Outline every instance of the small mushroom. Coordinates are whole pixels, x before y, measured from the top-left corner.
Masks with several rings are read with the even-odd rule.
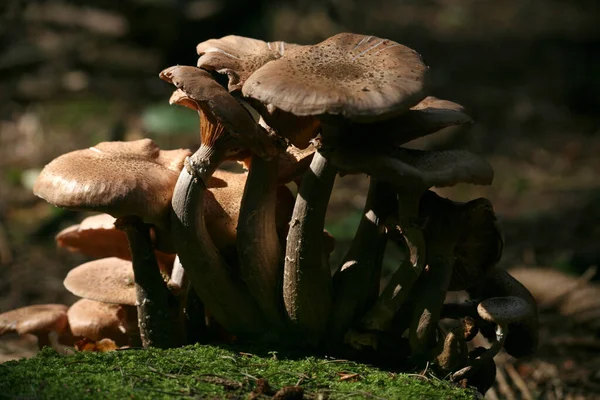
[[[465,333],[462,327],[458,327],[449,332],[444,339],[441,352],[435,356],[435,364],[441,376],[445,376],[464,367],[467,363],[468,357],[468,350],[466,342],[464,338]]]
[[[69,271],[64,281],[64,285],[66,289],[77,296],[99,302],[135,306],[137,301],[133,267],[131,261],[124,260],[114,257],[110,257],[85,263]]]
[[[137,327],[136,320],[135,309],[132,309],[134,315],[127,315],[131,313],[131,309],[128,313],[127,307],[117,304],[112,304],[86,299],[81,299],[72,305],[67,312],[70,328],[74,337],[83,337],[94,341],[98,341],[105,338],[111,339],[119,346],[127,345],[131,343],[130,337],[139,336],[139,331]]]
[[[34,335],[38,338],[38,345],[40,349],[51,344],[50,333],[55,332],[59,337],[65,333],[68,329],[67,306],[59,304],[41,304],[16,309],[0,314],[0,336],[11,332],[15,332],[20,335],[25,335],[29,334]]]
[[[127,260],[131,260],[131,254],[126,234],[121,230],[116,228],[114,224],[117,219],[108,214],[99,214],[83,219],[80,224],[74,225],[64,229],[56,235],[56,241],[59,247],[65,248],[72,252],[78,252],[92,258],[118,257]],[[155,250],[155,254],[160,270],[167,274],[171,269],[175,256],[176,255],[165,252],[159,250]],[[161,247],[160,241],[152,240],[155,248]]]
[[[473,360],[470,365],[456,372],[453,376],[452,380],[461,380],[467,377],[482,366],[486,361],[492,359],[500,351],[504,344],[509,330],[509,324],[519,323],[530,319],[535,315],[535,311],[528,302],[519,297],[513,296],[495,297],[488,298],[479,303],[477,309],[479,316],[484,320],[496,324],[496,339],[488,350]]]
[[[504,297],[508,296],[520,298],[527,303],[532,311],[529,318],[521,321],[511,323],[509,327],[509,332],[505,340],[504,347],[507,353],[516,358],[519,358],[531,355],[536,351],[539,337],[539,325],[537,307],[535,300],[529,291],[506,271],[499,268],[494,268],[478,286],[468,290],[471,298],[480,299],[486,299],[490,297]]]
[[[183,159],[191,153],[187,150],[161,151],[155,143],[148,139],[129,142],[104,142],[85,150],[75,151],[61,156],[47,164],[35,182],[34,194],[57,206],[71,209],[106,212],[117,218],[115,226],[126,233],[130,246],[136,283],[138,314],[140,321],[140,330],[144,346],[170,347],[174,340],[167,318],[170,294],[160,274],[150,235],[150,223],[167,230],[169,223],[169,207],[178,172],[182,169]]]

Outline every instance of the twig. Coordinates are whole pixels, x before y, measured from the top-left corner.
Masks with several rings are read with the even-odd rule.
[[[506,376],[503,371],[503,367],[499,365],[496,372],[496,377],[500,393],[503,395],[506,400],[517,400],[514,393],[507,381]]]
[[[492,386],[486,393],[484,398],[487,400],[499,400],[499,398],[494,388]]]
[[[506,371],[517,387],[521,393],[522,399],[527,400],[534,400],[526,384],[520,375],[515,369],[511,363],[504,363],[504,367]]]
[[[559,292],[559,294],[543,302],[538,305],[539,310],[546,310],[551,308],[555,306],[562,300],[570,294],[584,286],[594,277],[597,271],[597,266],[591,266],[569,286],[565,289]]]

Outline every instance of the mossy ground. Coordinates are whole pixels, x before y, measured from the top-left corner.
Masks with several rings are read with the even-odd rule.
[[[274,391],[288,385],[300,385],[304,390],[305,398],[322,398],[337,399],[348,398],[403,399],[435,398],[448,399],[472,399],[475,392],[454,387],[449,383],[430,376],[416,376],[408,374],[397,374],[350,361],[311,357],[289,357],[273,352],[256,355],[242,352],[234,348],[226,349],[202,344],[169,350],[132,350],[101,353],[87,353],[81,352],[67,356],[61,355],[50,349],[44,349],[34,358],[0,364],[0,398],[39,399],[69,399],[104,398],[108,399],[217,398],[232,398],[247,399],[249,393],[256,390],[258,378],[264,378]],[[255,398],[269,398],[265,394]]]

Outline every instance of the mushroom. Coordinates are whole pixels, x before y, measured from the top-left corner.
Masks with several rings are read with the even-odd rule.
[[[56,240],[59,247],[65,248],[72,252],[78,252],[92,258],[118,257],[127,260],[131,260],[131,255],[127,238],[124,232],[113,225],[117,219],[108,214],[99,214],[83,219],[80,224],[74,225],[64,229],[56,235]],[[160,269],[165,273],[170,272],[175,256],[176,255],[165,252],[159,250],[155,250],[155,255]],[[154,248],[161,247],[161,243],[153,239]]]
[[[113,340],[119,346],[127,345],[131,343],[130,337],[133,337],[135,342],[135,336],[139,337],[139,331],[137,328],[135,311],[133,308],[133,315],[131,315],[131,309],[128,313],[127,307],[117,304],[112,304],[86,299],[85,298],[76,302],[68,309],[67,314],[71,331],[74,337],[84,337],[91,340],[96,341],[106,338]]]
[[[253,73],[245,82],[242,89],[243,95],[297,116],[313,116],[320,118],[322,142],[335,141],[352,121],[364,121],[388,118],[405,111],[423,99],[423,80],[427,69],[416,52],[395,42],[383,39],[345,33],[336,35],[314,46],[299,46],[289,49],[283,56],[264,65]],[[332,296],[330,271],[321,264],[322,244],[320,235],[329,198],[337,171],[321,153],[316,152],[309,169],[304,176],[300,187],[288,236],[284,272],[284,301],[288,315],[298,330],[309,332],[308,337],[319,338],[324,332],[331,308]]]
[[[503,246],[503,243],[491,202],[483,198],[472,200],[466,203],[458,203],[442,198],[429,190],[421,199],[419,207],[420,219],[425,221],[424,228],[427,268],[420,276],[413,290],[411,300],[414,304],[413,316],[410,331],[410,341],[413,352],[417,354],[424,354],[436,345],[436,331],[447,290],[463,290],[476,285],[485,278],[486,274],[499,260]]]
[[[231,35],[218,39],[211,39],[197,45],[197,51],[200,56],[197,67],[227,75],[229,79],[228,90],[232,92],[241,90],[244,83],[255,71],[266,63],[281,57],[291,48],[299,46],[282,42],[269,42],[238,36]],[[293,114],[279,109],[271,105],[264,105],[249,98],[252,104],[245,104],[249,107],[255,107],[259,110],[267,125],[273,129],[280,135],[286,138],[294,145],[302,149],[308,146],[310,140],[318,134],[319,126],[319,120],[311,116],[299,117]]]
[[[513,296],[507,296],[505,297],[494,297],[488,298],[479,303],[477,309],[479,316],[484,320],[496,324],[496,338],[489,349],[472,360],[470,365],[454,373],[452,379],[455,380],[461,380],[467,377],[475,371],[480,369],[485,362],[492,359],[501,349],[505,342],[507,334],[510,331],[509,324],[519,323],[531,319],[535,314],[535,309],[526,301],[519,297]]]
[[[226,158],[238,154],[245,149],[249,149],[259,156],[269,157],[276,153],[268,135],[256,122],[245,108],[221,86],[213,80],[209,73],[198,68],[176,66],[162,71],[160,75],[162,79],[172,83],[179,89],[170,101],[196,109],[200,116],[200,125],[202,144],[197,152],[188,159],[176,185],[172,203],[173,216],[172,221],[175,240],[180,259],[196,292],[220,323],[227,329],[239,335],[254,335],[265,333],[263,317],[257,303],[246,285],[234,272],[231,266],[221,255],[208,235],[204,211],[207,186],[211,177],[219,164]]]
[[[67,306],[59,304],[39,304],[20,308],[5,312],[0,315],[0,336],[11,332],[15,332],[20,335],[32,334],[36,336],[38,340],[38,345],[40,349],[51,344],[51,338],[48,336],[54,331],[60,338],[68,329]]]
[[[196,48],[197,52],[200,57],[197,63],[198,67],[208,70],[214,70],[222,74],[227,74],[229,81],[229,91],[241,90],[242,86],[251,74],[257,69],[268,62],[276,59],[284,55],[288,49],[298,46],[280,41],[276,42],[267,42],[251,38],[233,35],[229,35],[218,39],[212,39],[199,43]]]
[[[34,186],[34,194],[59,207],[80,210],[105,212],[117,218],[115,226],[125,232],[129,241],[136,283],[138,314],[143,346],[169,347],[174,344],[174,336],[170,331],[172,325],[168,322],[169,292],[160,274],[151,240],[149,223],[166,230],[169,223],[169,205],[178,173],[182,167],[183,159],[190,154],[188,150],[161,151],[155,143],[148,139],[129,142],[104,142],[88,149],[75,151],[61,156],[44,167]]]
[[[331,338],[338,338],[345,334],[350,325],[372,305],[379,295],[380,279],[382,266],[387,240],[385,229],[385,223],[389,215],[395,215],[397,208],[395,191],[387,184],[373,180],[371,181],[362,217],[351,245],[333,279],[334,295],[334,303],[330,323]]]
[[[521,321],[511,323],[509,326],[509,331],[504,343],[504,347],[507,353],[516,358],[526,357],[532,354],[536,351],[538,343],[539,327],[537,307],[535,300],[529,291],[506,271],[499,268],[494,268],[478,286],[468,290],[471,297],[480,300],[492,297],[504,297],[508,296],[520,298],[527,303],[532,311],[528,318]]]
[[[106,303],[135,306],[137,301],[133,266],[131,261],[124,260],[114,257],[110,257],[85,263],[69,271],[63,282],[66,289],[77,296],[88,299]]]

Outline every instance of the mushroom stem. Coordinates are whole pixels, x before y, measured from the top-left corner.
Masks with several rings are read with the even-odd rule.
[[[379,295],[379,288],[383,258],[387,242],[384,224],[387,216],[394,213],[397,207],[395,191],[387,184],[371,178],[371,180],[363,215],[352,244],[333,279],[334,291],[334,303],[330,323],[331,337],[335,339],[342,336],[350,326],[352,322],[373,304]]]
[[[412,292],[414,296],[412,300],[414,302],[414,306],[409,333],[409,341],[413,354],[417,357],[426,356],[429,351],[435,348],[436,344],[436,330],[438,325],[443,304],[450,282],[452,274],[452,258],[445,256],[433,256],[429,261],[429,269],[421,275]]]
[[[119,218],[115,223],[116,227],[123,230],[127,236],[131,252],[137,299],[138,323],[143,347],[171,348],[177,345],[176,335],[173,329],[172,317],[170,312],[172,303],[174,299],[169,292],[160,272],[152,244],[149,225],[144,223],[139,218]]]
[[[467,301],[462,303],[449,303],[443,304],[442,312],[441,313],[441,318],[445,318],[458,319],[466,317],[469,317],[477,319],[479,316],[477,312],[477,307],[478,303],[471,301]]]
[[[425,241],[420,227],[416,226],[414,221],[418,213],[418,201],[412,201],[405,199],[399,198],[399,209],[398,216],[400,225],[388,232],[394,242],[403,250],[404,258],[400,266],[393,274],[375,304],[363,319],[362,326],[369,330],[386,330],[390,325],[396,312],[405,302],[415,283],[423,270],[425,258]],[[413,207],[409,207],[412,203]]]
[[[265,328],[262,316],[254,300],[245,285],[223,259],[208,234],[204,217],[204,195],[207,189],[203,180],[198,177],[195,167],[198,161],[198,152],[186,160],[185,166],[181,172],[175,188],[172,200],[172,230],[178,254],[181,262],[196,292],[214,316],[225,328],[238,335],[254,335],[264,332]]]
[[[299,190],[291,220],[287,241],[284,271],[284,301],[286,310],[290,320],[300,334],[306,334],[309,342],[318,340],[324,333],[331,309],[332,303],[331,271],[322,263],[324,219],[337,171],[320,153],[316,152],[309,169],[304,175]]]
[[[278,158],[274,156],[270,161],[253,154],[242,200],[237,229],[237,243],[241,274],[255,300],[269,323],[275,328],[283,328],[283,306],[281,302],[281,277],[283,272],[282,257],[282,251],[277,234],[276,221]]]
[[[487,350],[470,362],[468,366],[456,372],[452,375],[451,380],[456,382],[466,378],[468,378],[478,371],[485,365],[491,361],[500,351],[504,345],[504,344],[508,330],[507,325],[498,324],[496,331],[496,339]]]

